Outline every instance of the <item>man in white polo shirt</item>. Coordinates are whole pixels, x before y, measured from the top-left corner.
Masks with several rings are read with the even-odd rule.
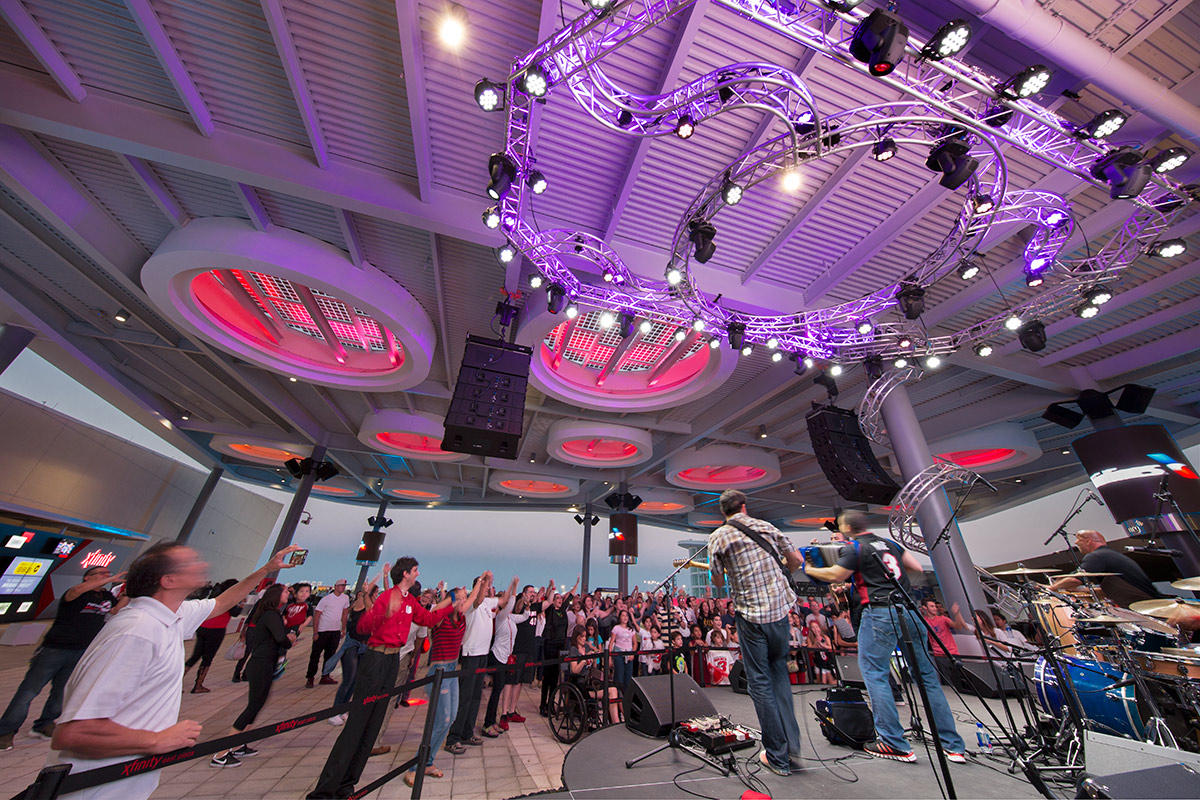
[[[487,666],[488,654],[491,649],[496,612],[516,590],[519,578],[514,576],[508,590],[497,596],[492,585],[493,575],[488,570],[480,578],[486,582],[479,594],[473,608],[465,612],[465,629],[458,669],[464,673],[459,680],[459,710],[447,736],[447,749],[457,743],[478,746],[483,744],[483,740],[474,731],[483,689],[483,676],[474,671]]]
[[[155,544],[135,560],[127,574],[125,593],[131,599],[124,611],[107,623],[83,654],[66,687],[63,710],[53,736],[47,765],[71,763],[73,774],[143,756],[165,753],[195,744],[202,726],[193,720],[178,721],[185,653],[184,642],[206,619],[227,612],[268,574],[290,566],[285,557],[299,547],[293,546],[281,550],[264,566],[214,599],[186,601],[187,596],[207,583],[207,565],[193,549],[170,542]],[[75,800],[146,800],[158,785],[159,771],[153,771],[61,796]]]
[[[314,637],[307,672],[306,688],[314,688],[314,681],[318,668],[323,667],[338,649],[341,638],[344,634],[349,613],[350,599],[346,591],[347,582],[344,578],[335,582],[333,591],[325,595],[316,606],[313,621]],[[323,675],[320,684],[337,684],[336,680],[327,675]]]

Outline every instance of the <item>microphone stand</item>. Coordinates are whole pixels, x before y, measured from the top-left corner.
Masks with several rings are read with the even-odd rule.
[[[1162,507],[1165,501],[1173,508],[1197,546],[1200,550],[1200,537],[1188,518],[1181,509],[1169,487],[1170,471],[1163,467],[1163,476],[1159,489],[1154,495],[1158,502],[1156,512],[1158,523],[1159,532],[1162,533]]]

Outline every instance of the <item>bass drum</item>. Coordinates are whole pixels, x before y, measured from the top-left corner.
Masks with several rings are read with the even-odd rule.
[[[1133,686],[1108,689],[1111,684],[1126,680],[1128,675],[1112,664],[1069,656],[1061,656],[1060,665],[1074,687],[1089,728],[1097,732],[1139,740],[1144,740],[1144,729]],[[1034,667],[1034,684],[1039,703],[1045,712],[1061,719],[1065,713],[1063,694],[1053,669],[1043,657],[1039,657]]]

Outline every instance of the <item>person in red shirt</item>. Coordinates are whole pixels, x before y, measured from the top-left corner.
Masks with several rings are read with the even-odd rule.
[[[191,693],[208,693],[212,691],[203,685],[215,656],[219,651],[231,618],[240,614],[243,608],[239,603],[231,610],[208,619],[197,629],[194,649],[192,655],[185,663],[185,677],[188,670],[198,662],[200,664]],[[207,596],[215,598],[237,583],[237,579],[228,579],[213,587]]]
[[[962,617],[958,604],[954,604],[951,609],[954,618],[939,613],[938,604],[933,600],[926,600],[921,607],[923,617],[937,636],[929,635],[929,643],[936,667],[943,682],[954,685],[953,675],[954,673],[953,662],[950,656],[959,656],[959,651],[953,635],[953,630],[968,630],[969,626]],[[944,650],[939,643],[939,639],[945,646]]]
[[[397,560],[391,571],[394,588],[382,593],[359,622],[359,633],[368,635],[367,650],[361,661],[353,695],[353,705],[346,722],[328,757],[316,786],[307,796],[310,800],[352,796],[383,722],[388,693],[395,687],[399,664],[399,652],[416,625],[434,628],[455,609],[449,604],[435,611],[426,610],[409,591],[419,576],[418,561],[409,555]],[[454,589],[454,597],[467,597],[464,589]]]

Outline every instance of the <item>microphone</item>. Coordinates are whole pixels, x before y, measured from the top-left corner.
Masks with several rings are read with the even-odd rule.
[[[1124,546],[1125,552],[1140,553],[1151,555],[1158,555],[1178,557],[1184,556],[1181,551],[1173,549],[1152,547],[1134,546]]]
[[[1090,487],[1087,491],[1088,498],[1094,501],[1102,507],[1105,507],[1105,503]]]
[[[1064,533],[1061,527],[1057,529],[1044,541],[1043,546],[1049,545],[1060,533]]]
[[[1104,691],[1110,691],[1134,685],[1136,681],[1132,678],[1131,678],[1113,683],[1105,687]]]

